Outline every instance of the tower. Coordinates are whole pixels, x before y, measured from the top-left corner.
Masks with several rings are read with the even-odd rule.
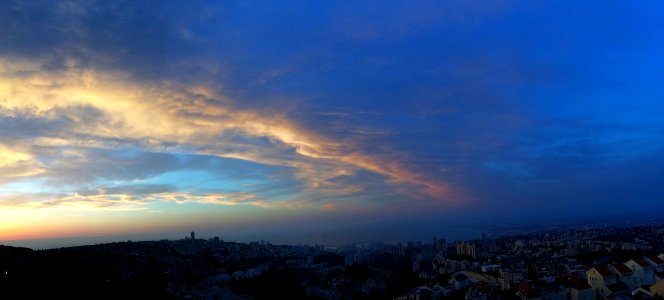
[[[193,230],[191,233],[191,239],[194,240],[195,240],[195,234]]]

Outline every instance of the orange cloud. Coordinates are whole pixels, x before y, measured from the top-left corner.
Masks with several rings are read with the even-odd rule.
[[[353,144],[340,140],[333,140],[304,128],[282,115],[234,109],[231,101],[212,88],[203,86],[186,86],[172,82],[152,83],[129,82],[124,74],[78,68],[73,61],[68,69],[61,71],[47,71],[37,63],[0,59],[0,113],[8,115],[21,113],[44,119],[68,118],[73,126],[55,136],[41,136],[32,140],[35,146],[46,147],[75,146],[97,148],[121,148],[123,141],[137,142],[148,151],[215,155],[221,157],[240,159],[265,164],[295,168],[297,178],[306,182],[309,190],[332,195],[347,195],[363,191],[361,184],[340,186],[332,180],[341,176],[353,176],[357,170],[364,170],[385,176],[387,184],[412,186],[409,194],[445,201],[451,189],[445,184],[403,167],[398,161],[358,152]],[[30,176],[46,172],[29,153],[9,149],[4,146],[0,150],[0,169],[16,176]],[[228,133],[238,133],[251,137],[268,138],[272,144],[271,148],[248,145],[239,145],[222,137]],[[218,198],[199,198],[200,202],[223,204],[237,204],[222,197]],[[251,202],[255,205],[272,206],[285,205],[262,200]],[[95,199],[86,197],[85,202],[100,203]],[[99,118],[89,119],[93,111]],[[75,203],[78,201],[63,201],[60,203]],[[172,196],[162,195],[166,201]]]
[[[22,177],[27,177],[43,173],[45,170],[38,161],[36,161],[31,153],[10,148],[0,144],[0,182],[9,180],[13,178]]]

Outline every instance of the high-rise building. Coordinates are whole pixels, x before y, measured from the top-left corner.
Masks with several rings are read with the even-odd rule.
[[[195,234],[193,230],[191,233],[191,239],[194,240],[195,240]]]
[[[479,250],[477,246],[474,242],[463,241],[461,242],[457,242],[456,245],[456,250],[457,254],[467,255],[476,258],[479,256]]]
[[[438,239],[437,237],[433,237],[433,247],[438,251],[446,252],[445,251],[446,245],[446,239]]]

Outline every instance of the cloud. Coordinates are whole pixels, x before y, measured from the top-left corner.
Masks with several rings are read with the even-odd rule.
[[[29,155],[39,155],[41,160],[47,161],[47,168],[37,169],[31,159],[8,161],[8,165],[26,161],[28,165],[15,165],[15,169],[31,167],[41,173],[46,172],[51,182],[71,184],[91,183],[97,180],[128,180],[143,179],[181,167],[171,154],[203,155],[245,160],[265,165],[292,168],[296,179],[306,182],[307,189],[325,194],[359,194],[363,191],[362,184],[340,188],[333,179],[343,176],[353,176],[359,169],[384,176],[387,186],[407,185],[414,187],[409,195],[444,201],[449,190],[446,185],[404,168],[398,162],[364,154],[353,144],[343,140],[335,140],[302,127],[284,115],[277,112],[261,112],[236,109],[228,103],[232,101],[209,87],[199,85],[193,86],[171,82],[138,83],[126,81],[123,73],[98,71],[73,64],[70,68],[53,71],[31,61],[23,64],[15,61],[3,60],[0,66],[0,117],[34,125],[23,128],[15,127],[19,132],[10,137],[11,141],[20,144],[32,144]],[[116,153],[123,150],[140,149],[154,154],[122,155]],[[280,204],[268,204],[267,200],[251,202],[267,206]],[[35,129],[39,124],[49,124],[48,128]],[[210,203],[232,203],[216,199]]]
[[[155,186],[138,186],[130,188],[118,187],[106,189],[102,188],[95,191],[87,191],[83,194],[76,193],[68,195],[53,195],[49,197],[43,194],[37,195],[28,195],[3,197],[5,201],[0,201],[0,206],[5,207],[40,209],[55,207],[64,207],[80,211],[95,211],[99,210],[118,211],[130,211],[149,210],[151,204],[162,202],[180,204],[223,205],[227,206],[244,205],[266,208],[294,209],[307,206],[307,204],[294,201],[273,201],[261,199],[250,193],[211,194],[207,193],[192,194],[172,191],[150,192]],[[34,196],[38,196],[47,200],[35,201]],[[120,190],[131,193],[119,193]]]
[[[56,186],[74,186],[92,183],[102,180],[107,181],[120,181],[127,182],[146,179],[157,175],[176,170],[182,167],[178,159],[171,154],[165,153],[151,153],[129,148],[125,151],[121,148],[109,149],[103,149],[68,145],[63,147],[43,146],[37,151],[42,158],[48,161],[48,170],[44,175],[49,180],[45,183]]]
[[[40,174],[45,172],[44,168],[35,158],[31,153],[9,148],[0,144],[0,183],[14,180],[21,177],[28,177]]]

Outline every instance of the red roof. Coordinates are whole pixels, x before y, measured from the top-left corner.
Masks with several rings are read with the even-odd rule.
[[[634,261],[642,267],[653,267],[642,258],[637,258],[639,259],[634,259]]]
[[[664,264],[664,260],[663,260],[657,256],[653,255],[647,257],[648,259],[658,265],[660,265]]]
[[[607,266],[602,266],[595,269],[601,274],[601,275],[606,277],[607,276],[612,276],[614,275],[613,272],[610,271]]]
[[[519,285],[519,291],[528,298],[528,299],[537,297],[537,295],[536,290],[532,287],[530,283],[526,282],[524,282]]]
[[[632,273],[632,270],[628,267],[622,263],[615,263],[614,266],[621,274],[627,274]]]

